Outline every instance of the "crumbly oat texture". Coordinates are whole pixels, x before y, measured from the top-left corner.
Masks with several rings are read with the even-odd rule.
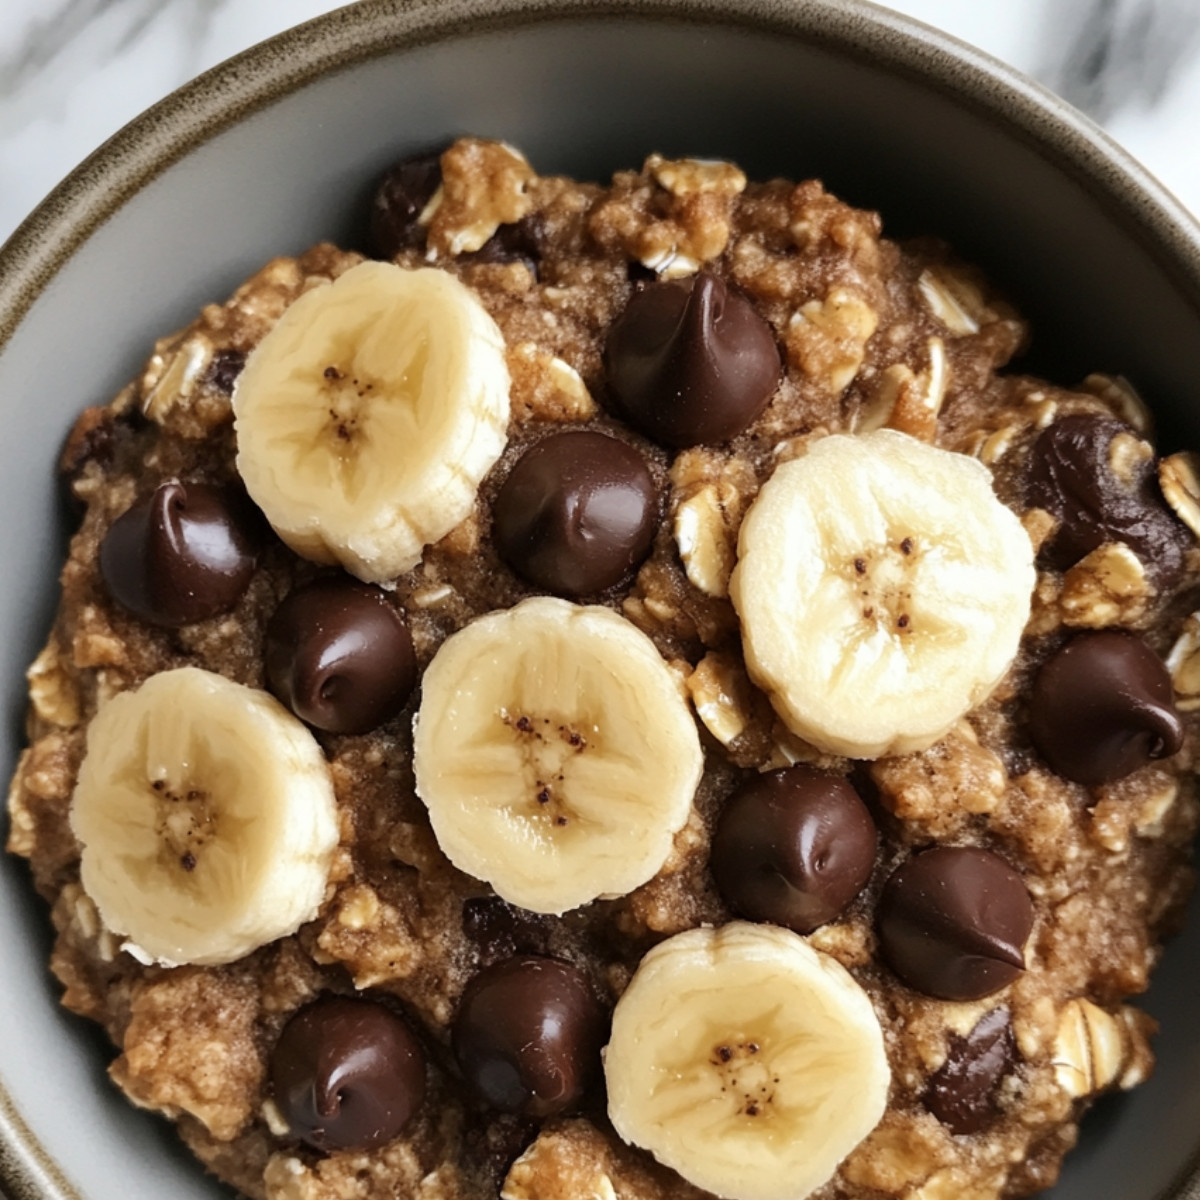
[[[802,455],[813,439],[886,427],[980,460],[1040,551],[1065,518],[1029,503],[1026,481],[1038,435],[1066,417],[1101,417],[1127,426],[1110,450],[1116,475],[1137,470],[1148,415],[1126,382],[1096,376],[1071,389],[1002,371],[1028,337],[1022,319],[940,243],[886,241],[878,216],[846,206],[813,181],[748,183],[735,166],[654,158],[602,186],[537,175],[506,148],[464,139],[441,156],[442,189],[422,215],[424,233],[396,261],[448,271],[472,289],[502,333],[512,389],[507,446],[480,486],[473,511],[395,582],[394,601],[410,625],[419,672],[447,638],[482,614],[511,607],[536,592],[505,567],[492,538],[494,499],[516,462],[535,441],[567,427],[604,431],[635,447],[647,463],[662,509],[650,551],[634,577],[593,597],[646,633],[687,692],[704,748],[704,775],[663,867],[637,890],[551,917],[514,908],[444,857],[414,785],[412,720],[419,698],[369,734],[317,734],[331,767],[340,833],[320,911],[297,931],[225,966],[145,966],[104,925],[80,881],[79,850],[67,817],[91,719],[106,700],[174,667],[195,666],[262,689],[265,625],[289,591],[323,571],[274,540],[230,611],[165,630],[142,621],[112,599],[98,568],[99,546],[115,519],[172,477],[223,485],[235,479],[232,392],[241,364],[296,298],[355,267],[361,255],[326,245],[274,262],[156,347],[143,373],[108,406],[85,409],[70,434],[61,465],[83,514],[62,573],[62,603],[47,645],[30,670],[29,742],[10,789],[8,850],[28,858],[58,933],[52,959],[67,1008],[102,1024],[119,1050],[109,1074],[136,1104],[166,1113],[207,1168],[255,1200],[584,1200],[676,1200],[701,1193],[614,1134],[598,1084],[575,1110],[546,1120],[499,1114],[471,1098],[452,1059],[449,1036],[464,988],[481,969],[518,953],[552,955],[577,966],[611,1009],[649,948],[678,933],[733,918],[709,871],[709,842],[725,799],[755,773],[800,762],[852,779],[879,827],[878,853],[866,885],[841,913],[806,940],[842,965],[872,1001],[893,1076],[885,1115],[814,1196],[819,1200],[980,1200],[1029,1194],[1052,1184],[1090,1098],[1109,1088],[1134,1086],[1150,1072],[1152,1022],[1126,1001],[1142,991],[1193,882],[1188,852],[1198,813],[1193,776],[1200,706],[1199,562],[1195,476],[1189,457],[1165,460],[1159,501],[1178,530],[1184,569],[1163,574],[1139,543],[1112,538],[1065,567],[1040,562],[1031,615],[1015,661],[993,694],[926,750],[863,763],[824,754],[791,734],[747,674],[729,584],[742,517],[777,465]],[[667,451],[612,414],[603,353],[608,332],[644,279],[687,279],[703,269],[737,290],[769,324],[780,349],[783,376],[760,415],[730,441]],[[324,991],[388,996],[417,1030],[429,1059],[424,1104],[398,1137],[375,1149],[320,1152],[292,1137],[269,1092],[268,1058],[288,1017]],[[1023,972],[981,1000],[941,1000],[902,983],[881,957],[875,910],[895,868],[930,845],[984,848],[1002,857],[1023,879],[1034,909]],[[1169,666],[1185,728],[1181,750],[1105,784],[1073,783],[1052,770],[1030,740],[1027,699],[1038,668],[1075,632],[1135,630]],[[977,1131],[955,1134],[929,1104],[931,1081],[993,1010],[1007,1011],[1013,1044]],[[486,252],[504,230],[520,230],[519,253]]]

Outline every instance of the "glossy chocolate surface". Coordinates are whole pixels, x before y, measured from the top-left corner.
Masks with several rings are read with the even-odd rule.
[[[1052,768],[1067,779],[1090,785],[1114,782],[1151,762],[1177,754],[1183,743],[1183,725],[1175,705],[1171,678],[1164,663],[1140,636],[1115,629],[1077,634],[1044,664],[1036,676],[1029,707],[1029,730],[1034,743]]]
[[[1017,1052],[1008,1008],[1000,1006],[984,1014],[965,1038],[950,1031],[947,1059],[931,1077],[922,1102],[954,1135],[974,1134],[985,1128],[998,1114],[994,1096],[1001,1079],[1013,1069]]]
[[[874,865],[877,840],[875,825],[865,805],[847,779],[803,766],[795,766],[754,777],[731,797],[718,820],[709,862],[723,898],[735,912],[752,920],[772,922],[805,934],[838,916],[863,887]]]
[[[356,997],[324,996],[298,1011],[285,1026],[270,1056],[269,1071],[273,1100],[294,1135],[320,1150],[366,1150],[383,1144],[397,1136],[421,1106],[426,1086],[424,1055],[416,1036],[401,1017],[380,1003]]]
[[[1150,573],[1164,582],[1176,579],[1181,571],[1188,532],[1169,510],[1161,495],[1152,454],[1131,463],[1127,478],[1113,469],[1112,445],[1117,436],[1134,437],[1132,429],[1118,421],[1077,413],[1057,421],[1040,434],[1032,451],[1028,488],[1028,502],[1053,514],[1061,524],[1042,549],[1041,560],[1048,566],[1064,571],[1107,541],[1127,544]]]
[[[780,379],[781,363],[772,328],[746,299],[713,273],[705,271],[686,280],[650,283],[636,291],[609,333],[605,355],[612,400],[620,413],[638,430],[656,442],[675,448],[723,442],[743,431],[765,407]]]
[[[415,685],[417,670],[412,638],[407,625],[383,590],[342,575],[320,580],[292,591],[273,614],[267,628],[264,656],[269,689],[303,721],[329,733],[364,734],[401,712]]]
[[[658,523],[658,499],[650,473],[641,455],[631,445],[591,430],[555,433],[535,443],[516,463],[497,496],[494,508],[494,533],[501,556],[516,573],[536,587],[562,596],[573,597],[598,592],[627,578],[650,551]]]
[[[452,1031],[452,1049],[465,1079],[483,1103],[503,1111],[541,1118],[567,1111],[578,1104],[600,1065],[600,1049],[607,1031],[606,1016],[583,975],[576,968],[555,959],[524,954],[498,963],[474,976],[463,996]]]
[[[100,571],[111,596],[124,608],[148,623],[175,628],[231,610],[244,592],[254,572],[262,536],[262,519],[240,490],[171,479],[159,485],[150,496],[138,502],[115,520],[99,546]]]
[[[891,968],[912,988],[945,1000],[972,1001],[990,995],[1013,981],[1024,969],[1024,947],[1032,928],[1034,907],[1019,875],[1002,859],[987,850],[964,847],[937,847],[915,855],[897,869],[889,879],[880,898],[877,919],[881,948]]]

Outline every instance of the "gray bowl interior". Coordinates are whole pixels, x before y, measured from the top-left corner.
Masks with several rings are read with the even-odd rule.
[[[1067,384],[1093,369],[1120,372],[1135,382],[1159,412],[1162,443],[1200,445],[1200,291],[1196,233],[1168,200],[1066,111],[1042,117],[1034,90],[969,55],[953,64],[946,40],[915,41],[905,21],[874,18],[860,5],[796,4],[781,18],[774,5],[741,2],[742,20],[678,19],[656,3],[621,19],[582,12],[384,50],[407,19],[396,5],[368,5],[361,21],[361,60],[297,86],[175,157],[160,144],[185,122],[176,103],[138,127],[142,160],[165,168],[127,199],[61,265],[40,294],[24,280],[55,267],[54,238],[75,236],[96,218],[69,214],[57,233],[44,212],[0,255],[0,330],[35,297],[0,353],[0,393],[5,408],[2,545],[9,583],[0,591],[0,672],[6,716],[0,771],[7,775],[21,746],[22,674],[45,634],[56,599],[56,573],[69,523],[51,468],[73,413],[110,398],[137,370],[155,338],[183,323],[274,254],[296,252],[320,238],[354,243],[373,180],[397,156],[462,132],[504,138],[523,148],[539,170],[600,178],[655,151],[737,159],[754,176],[820,177],[852,202],[882,210],[890,234],[936,233],[982,264],[1036,322],[1031,367]],[[103,1074],[111,1051],[89,1025],[60,1011],[48,969],[49,920],[21,862],[0,857],[0,993],[6,998],[0,1055],[0,1177],[17,1196],[200,1200],[221,1193],[177,1145],[165,1123],[130,1108]],[[1158,1072],[1136,1095],[1105,1101],[1089,1119],[1053,1200],[1156,1200],[1181,1179],[1200,1142],[1200,924],[1195,920],[1167,953],[1147,1005],[1163,1024]],[[218,110],[223,92],[245,94],[247,71],[282,76],[281,54],[312,55],[310,37],[217,72],[184,105]],[[354,21],[334,16],[316,24],[345,38]],[[91,183],[80,180],[54,203],[66,210]]]

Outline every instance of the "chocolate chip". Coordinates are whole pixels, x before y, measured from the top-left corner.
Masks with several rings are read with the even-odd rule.
[[[215,354],[206,374],[206,383],[226,395],[232,395],[236,381],[244,367],[247,356],[242,350],[222,349]]]
[[[1177,754],[1183,743],[1183,725],[1175,707],[1171,679],[1163,662],[1139,636],[1114,629],[1076,635],[1044,664],[1035,679],[1029,707],[1029,731],[1034,744],[1055,772],[1075,782],[1091,785],[1117,781],[1151,761]]]
[[[949,1050],[945,1063],[931,1077],[923,1099],[926,1108],[955,1134],[963,1135],[979,1132],[996,1117],[995,1093],[1000,1080],[1012,1070],[1016,1056],[1016,1047],[1008,1009],[1002,1006],[992,1010],[981,1018],[965,1038],[953,1033],[949,1034]]]
[[[409,627],[381,589],[344,577],[332,577],[293,590],[278,607],[267,626],[264,658],[268,688],[302,720],[324,731],[345,734],[364,734],[401,712],[416,683],[416,660]]]
[[[866,883],[874,863],[877,839],[875,826],[864,803],[846,779],[801,765],[757,776],[735,793],[723,810],[715,829],[710,862],[719,890],[729,907],[753,921],[768,921],[806,934],[839,915]]]
[[[505,264],[523,261],[537,280],[545,235],[544,222],[540,214],[532,213],[517,222],[500,225],[492,236],[476,251],[460,255],[459,263],[473,263]]]
[[[567,597],[596,593],[627,578],[650,550],[658,522],[658,500],[649,471],[640,454],[626,443],[599,433],[579,430],[556,433],[537,442],[519,459],[498,493],[494,507],[494,534],[501,557],[518,575],[538,588]]]
[[[577,1106],[598,1067],[606,1026],[603,1010],[579,970],[555,959],[520,955],[487,968],[472,979],[462,998],[452,1032],[452,1048],[463,1075],[482,1101],[500,1110],[541,1118],[557,1114]]]
[[[111,460],[115,444],[115,430],[116,418],[111,408],[104,406],[92,406],[84,409],[76,419],[60,454],[59,467],[61,474],[69,480],[75,478],[91,460],[104,465]]]
[[[654,441],[676,448],[728,440],[746,428],[764,408],[780,380],[781,362],[773,332],[751,303],[708,271],[688,280],[651,283],[635,293],[609,333],[605,355],[612,400],[629,423]]]
[[[1114,472],[1111,449],[1114,437],[1123,434],[1132,439],[1132,431],[1119,421],[1078,413],[1053,423],[1038,438],[1032,450],[1027,493],[1028,504],[1048,511],[1060,521],[1059,527],[1042,549],[1039,559],[1052,569],[1065,570],[1107,541],[1125,543],[1156,578],[1166,584],[1181,573],[1188,532],[1163,503],[1152,453],[1131,461],[1123,476]]]
[[[962,1001],[982,998],[1009,984],[1024,968],[1023,948],[1032,928],[1034,907],[1019,875],[997,855],[978,848],[938,847],[912,857],[891,875],[880,898],[877,920],[882,950],[892,969],[911,987],[941,999]]]
[[[274,1101],[293,1135],[322,1151],[371,1149],[395,1138],[420,1108],[426,1085],[424,1054],[416,1036],[402,1018],[380,1003],[360,998],[326,995],[298,1011],[285,1026],[270,1056],[269,1071]]]
[[[110,594],[120,605],[148,623],[172,628],[209,618],[233,608],[245,590],[254,572],[262,539],[263,520],[240,490],[172,480],[160,484],[150,497],[138,502],[115,520],[99,546],[99,569]]]
[[[370,239],[375,256],[389,260],[395,258],[401,251],[423,245],[426,233],[418,219],[440,185],[442,177],[440,161],[443,148],[406,157],[390,169],[381,182],[373,199],[370,216]]]

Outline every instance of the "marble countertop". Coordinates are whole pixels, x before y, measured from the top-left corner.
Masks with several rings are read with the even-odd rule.
[[[329,0],[0,0],[0,242],[71,168],[139,112],[203,70],[277,32],[340,6]],[[1195,213],[1200,214],[1200,134],[1193,116],[1200,107],[1200,4],[1195,0],[898,0],[891,7],[971,43],[1042,82],[1096,119]]]

